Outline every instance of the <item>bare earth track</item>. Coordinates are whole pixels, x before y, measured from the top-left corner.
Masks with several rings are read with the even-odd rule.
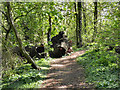
[[[84,70],[80,65],[76,63],[75,59],[79,56],[85,53],[85,51],[78,51],[74,53],[73,53],[69,56],[68,56],[61,58],[52,60],[50,66],[51,64],[51,67],[47,76],[47,79],[43,81],[42,86],[41,84],[41,88],[93,88],[93,85],[89,85],[88,83],[85,83],[85,79]]]

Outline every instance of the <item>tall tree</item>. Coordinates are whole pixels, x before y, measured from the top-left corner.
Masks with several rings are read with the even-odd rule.
[[[84,31],[86,35],[86,9],[84,1],[83,3],[83,13],[84,25]]]
[[[95,0],[94,5],[94,29],[93,38],[93,42],[95,40],[97,32],[97,12],[98,14],[97,7],[97,0]]]
[[[6,32],[5,40],[7,40],[9,32],[10,32],[11,28],[10,23],[9,25],[8,15],[8,11],[3,11],[0,10],[0,12],[2,12],[2,14],[6,17],[4,17],[6,21],[7,19],[7,22],[8,28],[5,27],[4,24],[1,25],[2,27]]]
[[[77,48],[79,44],[78,37],[78,18],[77,20],[78,16],[76,6],[76,2],[74,3],[75,5],[75,11],[76,23],[76,44]]]
[[[14,24],[14,22],[12,18],[12,14],[11,9],[10,2],[6,2],[6,4],[8,12],[8,18],[10,25],[14,32],[18,43],[20,49],[22,53],[28,61],[30,63],[31,63],[33,68],[38,69],[38,67],[37,66],[29,55],[24,48],[23,48],[21,39],[19,38],[17,30]]]
[[[82,25],[82,6],[81,2],[78,2],[78,28],[79,26],[78,31],[78,38],[79,36],[78,40],[79,38],[79,43],[78,47],[81,47],[82,45],[82,39],[81,35]]]
[[[49,46],[49,42],[51,41],[51,33],[52,27],[51,16],[49,14],[49,26],[47,38],[48,44]]]

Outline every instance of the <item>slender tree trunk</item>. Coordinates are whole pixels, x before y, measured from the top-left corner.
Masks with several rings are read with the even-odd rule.
[[[4,14],[6,21],[7,19],[7,24],[9,27],[10,28],[6,28],[4,27],[6,26],[2,25],[3,28],[6,32],[5,40],[7,41],[8,36],[11,29],[10,23],[8,19],[8,11],[4,12],[6,11],[2,11],[0,9],[0,12],[2,12],[3,16]],[[5,8],[4,6],[3,8]]]
[[[118,11],[120,14],[120,0],[118,3]],[[120,17],[119,15],[118,19]]]
[[[77,25],[79,26],[78,33],[79,39],[79,43],[78,47],[81,47],[82,45],[82,39],[81,35],[82,25],[82,6],[81,2],[78,2],[78,20],[79,24]]]
[[[49,26],[50,26],[48,30],[47,40],[48,42],[48,46],[49,44],[49,43],[51,40],[51,33],[52,27],[51,16],[49,14]]]
[[[75,9],[76,15],[75,13],[76,21],[76,45],[78,48],[79,43],[78,38],[78,16],[76,6],[76,1],[75,3]]]
[[[25,40],[29,40],[30,38],[30,36],[26,33],[30,31],[28,30],[30,30],[24,22],[22,23],[25,31],[24,32]]]
[[[6,31],[5,40],[7,41],[8,36],[11,29],[11,27],[9,23],[8,22],[9,28],[10,29],[7,29],[3,26],[2,26],[5,30]]]
[[[96,1],[95,3],[94,1],[94,8],[95,6],[94,13],[94,31],[93,36],[93,40],[94,42],[96,37],[97,31],[97,12],[98,14],[97,9],[97,0]]]
[[[84,24],[84,31],[86,35],[86,8],[84,2],[83,3],[83,12]]]
[[[28,62],[32,64],[32,66],[34,69],[38,69],[37,65],[36,65],[32,59],[26,51],[22,46],[22,44],[21,40],[18,35],[18,33],[14,24],[12,17],[11,11],[10,2],[6,2],[8,13],[8,17],[10,24],[10,25],[14,32],[19,45],[19,47],[22,53],[28,61]]]
[[[102,23],[102,17],[101,19],[102,16],[102,12],[101,14],[102,10],[101,8],[99,12],[101,13],[99,13],[100,15],[100,29],[101,31]],[[99,3],[100,6],[98,7],[102,8],[101,5],[101,3]]]

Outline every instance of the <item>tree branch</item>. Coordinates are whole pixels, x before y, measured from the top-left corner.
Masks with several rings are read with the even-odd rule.
[[[6,18],[7,16],[7,14],[3,11],[0,10],[1,13],[2,11],[2,15],[3,13]]]
[[[8,35],[11,29],[11,25],[10,25],[8,30],[7,31],[5,40],[7,40]]]
[[[10,2],[6,2],[8,11],[8,18],[10,22],[10,25],[14,32],[19,46],[21,52],[28,61],[30,63],[31,63],[33,68],[35,69],[39,69],[33,60],[29,55],[24,48],[23,48],[21,39],[19,38],[17,30],[14,24],[14,22],[12,18],[11,7],[10,6]]]
[[[2,25],[3,28],[7,33],[8,29],[6,29],[4,25]]]
[[[27,16],[32,10],[36,8],[36,6],[31,9],[24,15],[17,16],[14,20],[15,23],[16,20],[17,19],[23,16]]]

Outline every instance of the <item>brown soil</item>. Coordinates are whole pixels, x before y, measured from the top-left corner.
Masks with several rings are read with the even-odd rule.
[[[78,51],[74,53],[73,52],[70,56],[62,57],[64,58],[55,59],[51,61],[51,67],[47,76],[47,79],[43,81],[42,86],[41,84],[41,88],[93,88],[93,87],[92,83],[91,85],[87,83],[85,83],[85,79],[84,68],[80,65],[76,63],[75,59],[79,56],[85,53],[85,51]]]

